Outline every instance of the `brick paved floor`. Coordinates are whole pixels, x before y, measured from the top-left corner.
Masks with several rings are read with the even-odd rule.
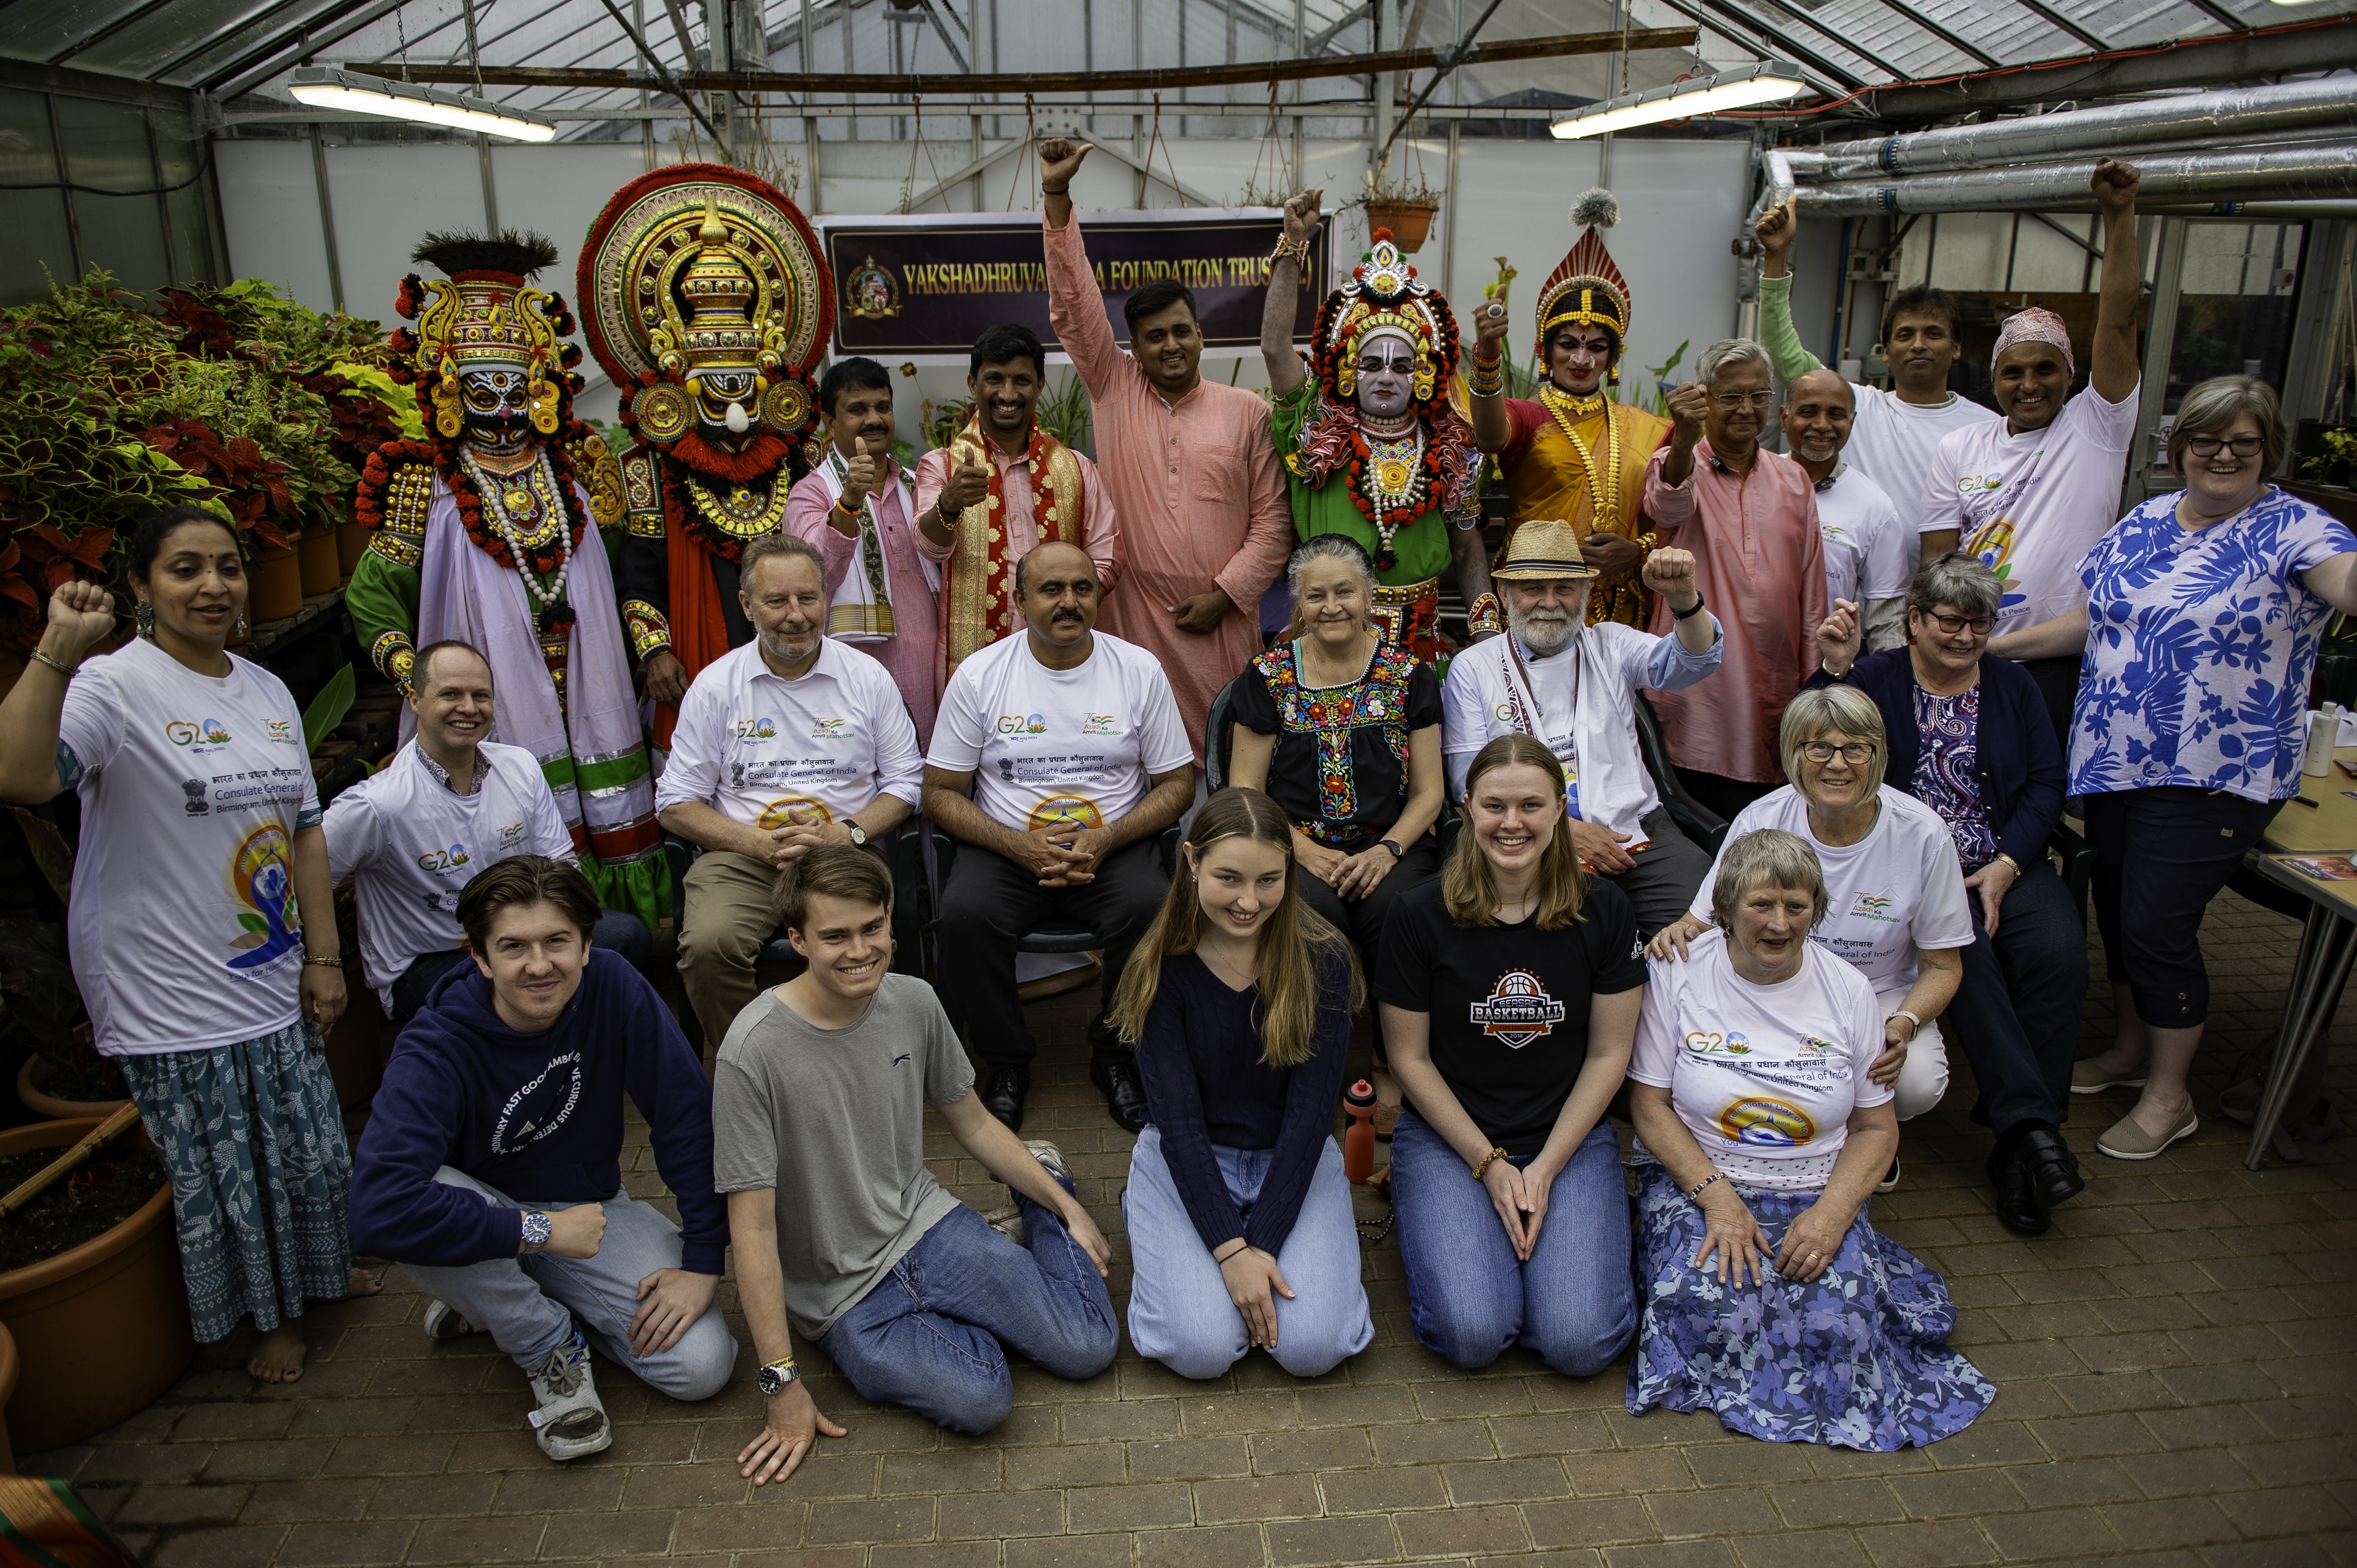
[[[242,1372],[242,1341],[221,1347],[153,1409],[85,1445],[30,1458],[27,1468],[68,1477],[156,1565],[692,1561],[722,1568],[1304,1564],[1415,1561],[1588,1564],[1908,1565],[2040,1561],[2279,1565],[2357,1563],[2357,1376],[2352,1290],[2357,1283],[2357,1140],[2312,1151],[2306,1165],[2243,1171],[2241,1130],[2217,1123],[2147,1166],[2106,1162],[2091,1144],[2126,1100],[2083,1101],[2070,1132],[2091,1181],[2045,1239],[2014,1239],[1993,1219],[1962,1065],[1946,1107],[1907,1129],[1905,1186],[1875,1206],[1878,1224],[1945,1273],[1962,1314],[1957,1339],[2003,1391],[1978,1424],[1932,1449],[1879,1456],[1736,1438],[1708,1417],[1625,1414],[1621,1370],[1574,1383],[1515,1351],[1481,1376],[1459,1375],[1412,1344],[1396,1246],[1369,1251],[1376,1343],[1334,1375],[1302,1384],[1255,1355],[1221,1383],[1189,1384],[1131,1354],[1087,1386],[1018,1369],[1013,1416],[986,1438],[960,1439],[860,1402],[809,1352],[819,1404],[852,1429],[785,1485],[754,1493],[729,1461],[759,1421],[749,1372],[704,1405],[677,1405],[601,1367],[619,1435],[610,1452],[560,1469],[541,1458],[525,1429],[523,1379],[480,1337],[433,1348],[415,1326],[424,1303],[395,1269],[382,1298],[316,1310],[312,1369],[291,1390],[257,1389]],[[2205,1118],[2235,1056],[2273,1031],[2297,928],[2227,895],[2205,932],[2220,1004],[2198,1087]],[[1115,1304],[1127,1293],[1117,1204],[1126,1150],[1085,1082],[1078,1002],[1040,1005],[1049,1049],[1029,1133],[1061,1142],[1090,1206],[1116,1244]],[[2345,1105],[2357,1096],[2357,1018],[2343,1018],[2329,1080]],[[972,1202],[994,1196],[937,1126],[936,1169]],[[2098,981],[2084,1010],[2088,1046],[2109,1036],[2110,987]],[[660,1190],[641,1144],[630,1190]]]

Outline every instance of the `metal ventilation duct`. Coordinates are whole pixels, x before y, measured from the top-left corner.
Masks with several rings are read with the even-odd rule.
[[[1814,181],[1867,179],[1977,168],[2001,163],[2050,159],[2060,153],[2112,151],[2151,143],[2197,139],[2222,144],[2255,134],[2303,129],[2329,134],[2341,130],[2357,131],[2357,78],[2343,75],[2282,84],[2216,91],[1874,139],[1836,143],[1812,149],[1783,149],[1797,177]]]
[[[2242,201],[2357,198],[2357,140],[2322,145],[2276,147],[2140,157],[2140,203],[2180,205],[2195,201]],[[2087,164],[2073,162],[1925,176],[1891,182],[1857,181],[1799,186],[1797,193],[1801,208],[1825,216],[1857,216],[1886,213],[2092,209]]]

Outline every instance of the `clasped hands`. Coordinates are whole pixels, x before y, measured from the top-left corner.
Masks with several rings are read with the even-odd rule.
[[[1296,859],[1301,869],[1329,886],[1340,897],[1347,900],[1360,900],[1370,895],[1393,870],[1397,862],[1390,850],[1379,843],[1353,854],[1314,843],[1297,834],[1295,841]]]
[[[748,829],[760,844],[746,853],[780,872],[821,845],[852,843],[846,823],[828,821],[817,813],[798,808],[789,811],[786,824],[771,829]]]
[[[1108,852],[1109,837],[1103,829],[1077,828],[1068,824],[1053,824],[1032,830],[1021,835],[1007,855],[1034,874],[1040,887],[1056,888],[1082,886],[1093,881],[1096,866]]]
[[[1855,1216],[1831,1211],[1823,1197],[1787,1225],[1781,1242],[1773,1244],[1732,1185],[1722,1179],[1706,1187],[1697,1201],[1706,1219],[1705,1236],[1692,1262],[1695,1268],[1710,1268],[1714,1263],[1720,1284],[1766,1283],[1769,1268],[1789,1283],[1807,1283],[1817,1279],[1832,1263]]]
[[[1519,1262],[1527,1262],[1534,1251],[1548,1208],[1551,1188],[1556,1171],[1544,1163],[1543,1156],[1520,1168],[1505,1158],[1491,1159],[1480,1176]]]

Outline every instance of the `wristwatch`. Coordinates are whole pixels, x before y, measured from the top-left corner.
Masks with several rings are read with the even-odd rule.
[[[1895,1011],[1888,1016],[1891,1018],[1903,1017],[1908,1018],[1914,1028],[1910,1037],[1910,1043],[1915,1035],[1919,1035],[1923,1026],[1923,1021],[1919,1015],[1909,1010],[1903,1008]]]
[[[522,1251],[528,1253],[540,1251],[549,1241],[553,1233],[553,1219],[548,1213],[538,1211],[524,1211],[522,1216]]]
[[[799,1370],[794,1358],[790,1355],[764,1365],[758,1371],[757,1381],[759,1391],[765,1396],[773,1396],[782,1391],[790,1384],[799,1380]]]
[[[845,818],[845,824],[851,843],[854,846],[864,847],[868,842],[868,836],[856,819]]]

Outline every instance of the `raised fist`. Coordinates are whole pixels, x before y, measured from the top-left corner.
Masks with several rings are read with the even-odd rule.
[[[1491,298],[1476,306],[1473,312],[1478,347],[1484,351],[1491,349],[1503,341],[1509,330],[1509,317],[1507,305],[1503,299]]]
[[[1686,382],[1673,390],[1667,398],[1667,406],[1675,422],[1675,437],[1690,446],[1705,435],[1710,401],[1707,390],[1699,383]]]
[[[1043,187],[1051,194],[1067,188],[1087,154],[1093,149],[1092,144],[1076,143],[1062,137],[1051,137],[1042,142],[1039,146],[1040,176]]]
[[[2135,166],[2117,159],[2104,157],[2097,160],[2090,183],[2091,189],[2102,209],[2108,213],[2132,209],[2140,185],[2140,172]]]
[[[1283,236],[1287,241],[1305,241],[1316,233],[1319,226],[1323,188],[1312,188],[1302,191],[1286,201],[1284,208]]]
[[[1830,613],[1818,629],[1816,635],[1822,664],[1830,674],[1844,676],[1857,661],[1862,643],[1862,627],[1857,606],[1852,601],[1837,598],[1833,601]]]
[[[1674,609],[1688,609],[1696,596],[1695,556],[1687,551],[1673,548],[1657,549],[1647,558],[1640,576],[1645,585],[1669,601]]]
[[[74,578],[60,585],[49,599],[48,621],[68,639],[75,659],[113,632],[115,619],[111,595],[97,585]]]
[[[1796,195],[1788,195],[1783,203],[1769,207],[1754,223],[1754,233],[1765,252],[1771,256],[1789,252],[1797,233]]]

